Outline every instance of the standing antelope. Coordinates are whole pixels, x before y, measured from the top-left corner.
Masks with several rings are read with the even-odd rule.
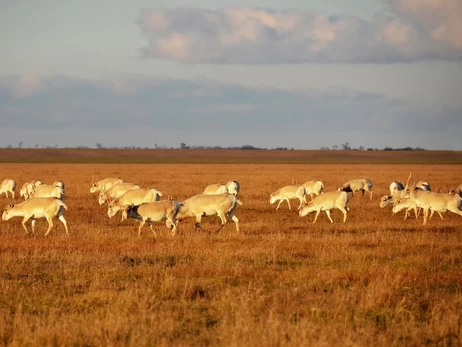
[[[277,200],[279,202],[276,208],[277,210],[283,201],[287,201],[290,210],[291,206],[289,200],[290,199],[299,199],[300,203],[297,209],[298,210],[300,209],[305,199],[306,192],[305,187],[296,185],[288,186],[283,187],[276,191],[270,194],[270,204],[274,204]]]
[[[347,214],[349,210],[348,204],[349,200],[349,197],[347,193],[342,191],[337,191],[333,192],[327,192],[315,197],[309,202],[301,208],[299,212],[299,216],[303,217],[315,211],[316,211],[315,220],[311,223],[315,223],[321,211],[325,211],[331,223],[334,223],[330,215],[330,211],[334,209],[338,209],[342,212],[344,216],[343,221],[345,223],[347,218]]]
[[[68,210],[65,203],[59,199],[52,197],[48,198],[32,198],[16,205],[11,204],[6,206],[2,215],[2,220],[6,221],[14,217],[24,217],[21,223],[27,234],[28,232],[25,222],[32,218],[31,226],[32,228],[32,232],[35,233],[35,227],[36,219],[46,218],[48,224],[48,228],[45,234],[46,237],[54,225],[52,221],[53,217],[57,217],[63,224],[68,235],[67,223],[64,217],[64,210]]]
[[[8,200],[9,198],[8,193],[11,193],[13,200],[15,197],[16,181],[12,179],[7,179],[3,180],[0,186],[0,195],[4,193],[6,196]]]
[[[355,179],[345,182],[338,190],[338,191],[351,192],[353,197],[354,196],[354,192],[358,192],[360,191],[362,192],[362,196],[364,196],[365,191],[371,192],[370,193],[370,200],[372,200],[372,187],[373,185],[370,179]]]

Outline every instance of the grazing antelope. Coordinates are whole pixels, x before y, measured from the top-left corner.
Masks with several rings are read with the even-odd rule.
[[[218,215],[221,220],[221,226],[216,231],[218,233],[227,222],[227,216],[231,218],[235,224],[236,230],[239,233],[239,219],[234,215],[237,205],[242,205],[242,203],[235,195],[225,193],[227,194],[217,194],[211,195],[203,194],[194,196],[182,202],[180,208],[177,218],[180,221],[190,218],[195,218],[195,228],[205,231],[201,226],[201,218],[204,216],[211,216]]]
[[[336,191],[334,192],[327,192],[322,194],[315,197],[309,202],[300,209],[299,214],[300,217],[303,217],[315,211],[316,211],[316,215],[314,221],[311,223],[315,223],[321,211],[325,211],[331,223],[334,223],[330,215],[330,211],[334,209],[338,209],[344,214],[343,222],[346,223],[347,216],[349,209],[348,205],[349,197],[347,193],[342,191]]]
[[[228,189],[228,193],[236,196],[239,194],[240,190],[240,185],[238,181],[228,181],[226,185]]]
[[[12,179],[7,179],[3,180],[0,186],[0,195],[4,193],[6,196],[8,200],[9,198],[8,193],[11,193],[13,200],[15,197],[16,181]]]
[[[424,216],[423,225],[425,225],[427,221],[429,211],[443,212],[450,211],[459,215],[462,216],[462,199],[460,196],[453,194],[441,194],[429,191],[421,190],[414,186],[406,188],[406,198],[410,198],[417,206],[423,208],[424,212]],[[441,219],[443,217],[440,215]]]
[[[172,235],[176,234],[178,222],[177,217],[181,204],[175,200],[162,200],[164,201],[146,202],[137,206],[133,205],[124,205],[122,208],[122,214],[124,219],[132,218],[140,221],[138,229],[138,237],[140,237],[142,228],[146,222],[155,236],[156,234],[152,226],[152,222],[165,222],[167,227],[172,230]]]
[[[32,233],[35,233],[35,227],[36,219],[46,218],[48,224],[48,228],[45,234],[46,237],[53,226],[52,218],[57,217],[63,224],[68,235],[68,230],[67,223],[64,217],[64,210],[68,210],[66,205],[62,200],[52,197],[47,198],[31,198],[19,204],[14,205],[12,204],[6,206],[2,215],[2,220],[6,221],[14,217],[23,217],[22,225],[27,234],[28,232],[25,223],[30,219],[32,219],[31,225],[32,229]]]
[[[372,193],[373,195],[372,188],[373,185],[370,179],[355,179],[345,182],[338,190],[338,191],[351,192],[353,197],[354,196],[354,192],[358,192],[360,191],[362,192],[362,196],[364,196],[365,191],[371,192],[370,193],[370,200],[372,200]]]
[[[95,182],[92,178],[92,185],[90,189],[90,193],[94,193],[98,192],[101,193],[107,190],[113,186],[117,184],[123,183],[123,180],[119,178],[109,177],[102,180]]]
[[[228,189],[227,185],[222,184],[218,183],[219,184],[212,184],[207,186],[202,193],[203,194],[208,194],[206,195],[215,194],[223,194],[228,193]]]
[[[280,206],[283,201],[287,201],[290,210],[291,206],[289,200],[290,199],[299,199],[300,203],[297,209],[298,210],[300,209],[305,199],[306,192],[305,187],[296,185],[288,186],[283,187],[276,191],[270,194],[270,204],[273,204],[277,201],[279,201],[278,206],[277,204],[276,211]]]
[[[135,189],[140,189],[140,186],[136,184],[132,183],[119,183],[112,186],[108,189],[104,191],[101,191],[98,198],[98,202],[101,206],[102,205],[108,201],[111,200],[121,197],[123,194],[130,190]]]
[[[322,181],[318,180],[316,181],[308,181],[304,183],[303,184],[304,189],[305,187],[306,193],[304,194],[308,195],[309,194],[311,198],[312,199],[313,199],[313,195],[317,196],[323,193],[324,189],[324,184]]]
[[[136,206],[149,202],[159,201],[162,193],[154,189],[143,189],[135,189],[129,190],[122,195],[118,198],[109,201],[108,206],[108,217],[111,218],[116,215],[118,211],[122,209],[125,205],[132,206]],[[123,213],[121,221],[125,220]]]

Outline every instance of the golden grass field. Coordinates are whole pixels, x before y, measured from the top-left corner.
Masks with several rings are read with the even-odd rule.
[[[0,344],[7,345],[139,346],[144,345],[167,346],[186,345],[240,346],[423,345],[460,345],[462,341],[462,217],[447,212],[442,221],[436,214],[425,227],[413,217],[403,222],[404,213],[393,216],[390,209],[379,209],[379,201],[393,180],[405,180],[411,170],[415,180],[428,180],[434,190],[443,186],[453,188],[462,182],[462,165],[293,164],[35,164],[5,163],[0,166],[0,178],[14,178],[19,185],[36,178],[48,183],[62,179],[66,185],[67,220],[70,232],[68,237],[58,219],[49,236],[43,236],[47,223],[43,220],[38,220],[35,235],[25,233],[18,218],[0,222]],[[153,187],[180,201],[201,192],[207,184],[234,180],[240,181],[242,206],[237,207],[236,215],[240,220],[241,233],[237,234],[231,221],[218,234],[195,231],[193,219],[179,223],[179,233],[173,238],[164,224],[156,224],[157,238],[146,225],[139,239],[136,220],[120,222],[120,214],[108,220],[105,207],[97,205],[97,196],[88,193],[93,175],[100,177],[117,176],[145,187]],[[269,194],[282,186],[314,179],[323,179],[327,191],[335,190],[345,180],[368,177],[374,182],[374,200],[356,195],[351,199],[347,224],[341,223],[342,213],[333,210],[334,224],[330,224],[324,212],[313,225],[314,214],[301,218],[293,207],[290,211],[285,203],[277,210],[269,202]],[[213,231],[219,224],[219,217],[204,217],[202,227]],[[0,199],[2,206],[11,203],[3,195]]]

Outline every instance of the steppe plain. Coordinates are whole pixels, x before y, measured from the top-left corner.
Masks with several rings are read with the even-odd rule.
[[[436,214],[425,227],[413,217],[405,221],[403,213],[392,216],[391,209],[379,209],[379,198],[388,192],[389,184],[395,180],[405,181],[411,171],[415,180],[428,180],[434,190],[452,188],[462,183],[462,152],[311,151],[141,150],[28,150],[0,149],[0,178],[14,178],[19,185],[34,178],[49,183],[55,180],[65,181],[69,237],[58,220],[50,234],[45,238],[46,221],[38,220],[35,235],[25,233],[18,218],[0,222],[0,343],[4,345],[123,345],[132,346],[149,345],[164,346],[187,345],[239,346],[426,345],[461,345],[462,339],[462,217],[447,212],[442,221]],[[156,223],[157,237],[146,227],[138,239],[136,220],[120,222],[120,215],[110,219],[89,190],[92,179],[117,176],[145,187],[153,187],[180,201],[199,193],[207,184],[237,180],[241,185],[240,199],[244,203],[235,210],[242,230],[237,234],[231,220],[219,233],[195,231],[193,219],[180,222],[178,235],[172,237],[165,225]],[[291,211],[284,202],[279,210],[269,203],[269,194],[282,186],[318,179],[324,181],[326,191],[335,190],[344,180],[369,177],[374,184],[372,201],[357,194],[351,199],[348,220],[343,225],[341,212],[333,211],[334,225],[322,213],[315,225],[311,223],[315,215],[299,218],[293,202]],[[219,225],[219,217],[203,218],[203,228],[212,231]],[[12,202],[3,195],[0,199],[2,206]]]

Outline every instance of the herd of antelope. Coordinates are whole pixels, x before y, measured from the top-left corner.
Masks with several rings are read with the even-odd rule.
[[[239,232],[239,220],[235,215],[236,206],[243,204],[237,197],[240,191],[240,184],[236,181],[230,181],[226,184],[213,184],[206,187],[202,193],[180,202],[170,198],[162,200],[163,194],[154,188],[143,188],[136,184],[124,182],[122,179],[109,177],[91,184],[90,193],[98,193],[98,204],[108,204],[107,214],[110,219],[120,211],[122,221],[129,218],[139,220],[138,236],[140,236],[142,227],[147,223],[154,235],[153,223],[160,222],[165,223],[175,236],[179,221],[195,217],[195,227],[202,230],[201,221],[202,216],[220,216],[221,224],[217,232],[226,224],[229,217],[235,224],[236,231]],[[339,209],[343,214],[343,222],[346,222],[349,209],[348,204],[350,200],[349,194],[369,192],[372,201],[372,182],[368,179],[355,179],[345,183],[336,191],[324,192],[324,183],[320,181],[309,181],[301,185],[285,186],[270,194],[270,205],[278,201],[277,210],[285,200],[291,210],[290,199],[299,199],[298,214],[303,217],[315,211],[314,224],[319,215],[323,210],[332,224],[333,222],[330,214],[333,209]],[[396,180],[390,184],[390,195],[383,196],[380,201],[380,209],[392,205],[393,214],[406,210],[404,220],[408,217],[409,212],[413,210],[417,219],[423,209],[423,226],[427,221],[436,211],[443,220],[442,212],[450,211],[462,216],[462,184],[447,194],[432,191],[428,182],[409,184],[412,174],[410,174],[406,184]],[[36,219],[45,218],[48,223],[47,236],[53,226],[52,218],[59,217],[68,235],[68,228],[64,213],[68,206],[64,203],[65,187],[63,182],[57,181],[48,186],[39,181],[25,182],[20,190],[20,196],[26,200],[18,204],[10,204],[5,207],[1,220],[6,221],[13,217],[21,217],[24,230],[28,233],[25,223],[30,219],[33,234],[34,232]],[[0,196],[4,193],[9,200],[9,194],[15,199],[16,182],[12,179],[4,179],[0,187]],[[309,195],[311,200],[307,201]]]

